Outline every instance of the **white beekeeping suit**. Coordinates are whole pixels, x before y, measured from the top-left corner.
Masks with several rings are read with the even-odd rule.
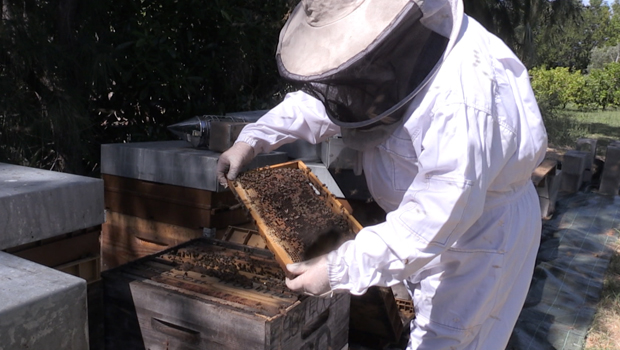
[[[340,133],[348,145],[363,152],[363,168],[372,197],[388,214],[385,222],[362,229],[353,240],[310,264],[296,264],[289,269],[300,276],[287,282],[291,288],[318,295],[335,290],[361,294],[371,286],[390,286],[403,281],[412,295],[416,317],[412,322],[409,349],[504,349],[525,300],[533,271],[541,230],[541,217],[537,195],[530,178],[535,167],[543,160],[546,149],[546,134],[525,67],[501,40],[486,31],[479,23],[463,14],[461,0],[397,0],[303,1],[295,10],[281,34],[277,57],[281,76],[300,84],[302,91],[292,93],[257,122],[246,126],[232,149],[222,154],[218,166],[219,177],[234,178],[240,167],[257,154],[299,139],[317,143]],[[375,26],[369,34],[350,26],[364,19]],[[369,35],[365,40],[356,35]]]

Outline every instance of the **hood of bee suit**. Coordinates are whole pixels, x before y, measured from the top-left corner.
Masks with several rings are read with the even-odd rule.
[[[364,149],[375,146],[387,138],[395,128],[402,123],[408,105],[433,77],[457,39],[464,15],[462,0],[302,0],[293,11],[281,31],[276,56],[279,71],[282,77],[323,102],[330,119],[341,128],[345,144],[356,149]]]

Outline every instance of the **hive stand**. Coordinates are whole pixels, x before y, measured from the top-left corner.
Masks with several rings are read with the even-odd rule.
[[[605,163],[601,178],[601,182],[599,188],[599,193],[607,195],[618,195],[620,183],[620,141],[614,141],[608,145],[606,152]]]
[[[585,151],[571,150],[565,153],[563,157],[562,168],[562,176],[560,188],[560,191],[570,193],[574,193],[579,191],[584,180],[584,173],[587,167],[587,162],[590,157],[590,153]]]
[[[586,138],[579,138],[576,143],[576,150],[588,152],[588,157],[585,161],[585,168],[583,176],[583,182],[589,183],[592,179],[593,170],[592,169],[596,155],[597,141],[596,139]]]

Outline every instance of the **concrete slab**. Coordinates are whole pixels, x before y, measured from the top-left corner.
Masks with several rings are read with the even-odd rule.
[[[570,150],[565,153],[562,164],[562,180],[560,190],[570,193],[574,193],[579,191],[583,182],[583,177],[586,167],[586,163],[589,157],[589,153],[584,151]]]
[[[103,180],[99,179],[20,166],[0,162],[0,249],[5,249],[51,237],[102,224],[104,220]]]
[[[19,349],[48,349],[81,350],[89,349],[87,306],[87,288],[85,280],[61,272],[0,251],[0,311],[0,350]]]
[[[101,145],[101,172],[105,174],[120,176],[142,180],[219,192],[226,190],[217,182],[216,170],[217,161],[221,153],[208,150],[196,149],[183,140],[176,141],[166,141],[108,144]],[[258,155],[246,168],[247,169],[286,162],[289,158],[285,152],[270,152],[272,153]]]

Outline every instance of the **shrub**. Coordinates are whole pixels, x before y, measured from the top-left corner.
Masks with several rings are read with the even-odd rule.
[[[97,172],[100,143],[166,139],[172,136],[166,130],[167,125],[198,115],[270,108],[288,87],[279,80],[274,56],[279,32],[292,5],[286,0],[214,0],[96,1],[87,5],[74,1],[33,2],[16,0],[3,2],[3,19],[0,39],[0,161],[84,174]]]

